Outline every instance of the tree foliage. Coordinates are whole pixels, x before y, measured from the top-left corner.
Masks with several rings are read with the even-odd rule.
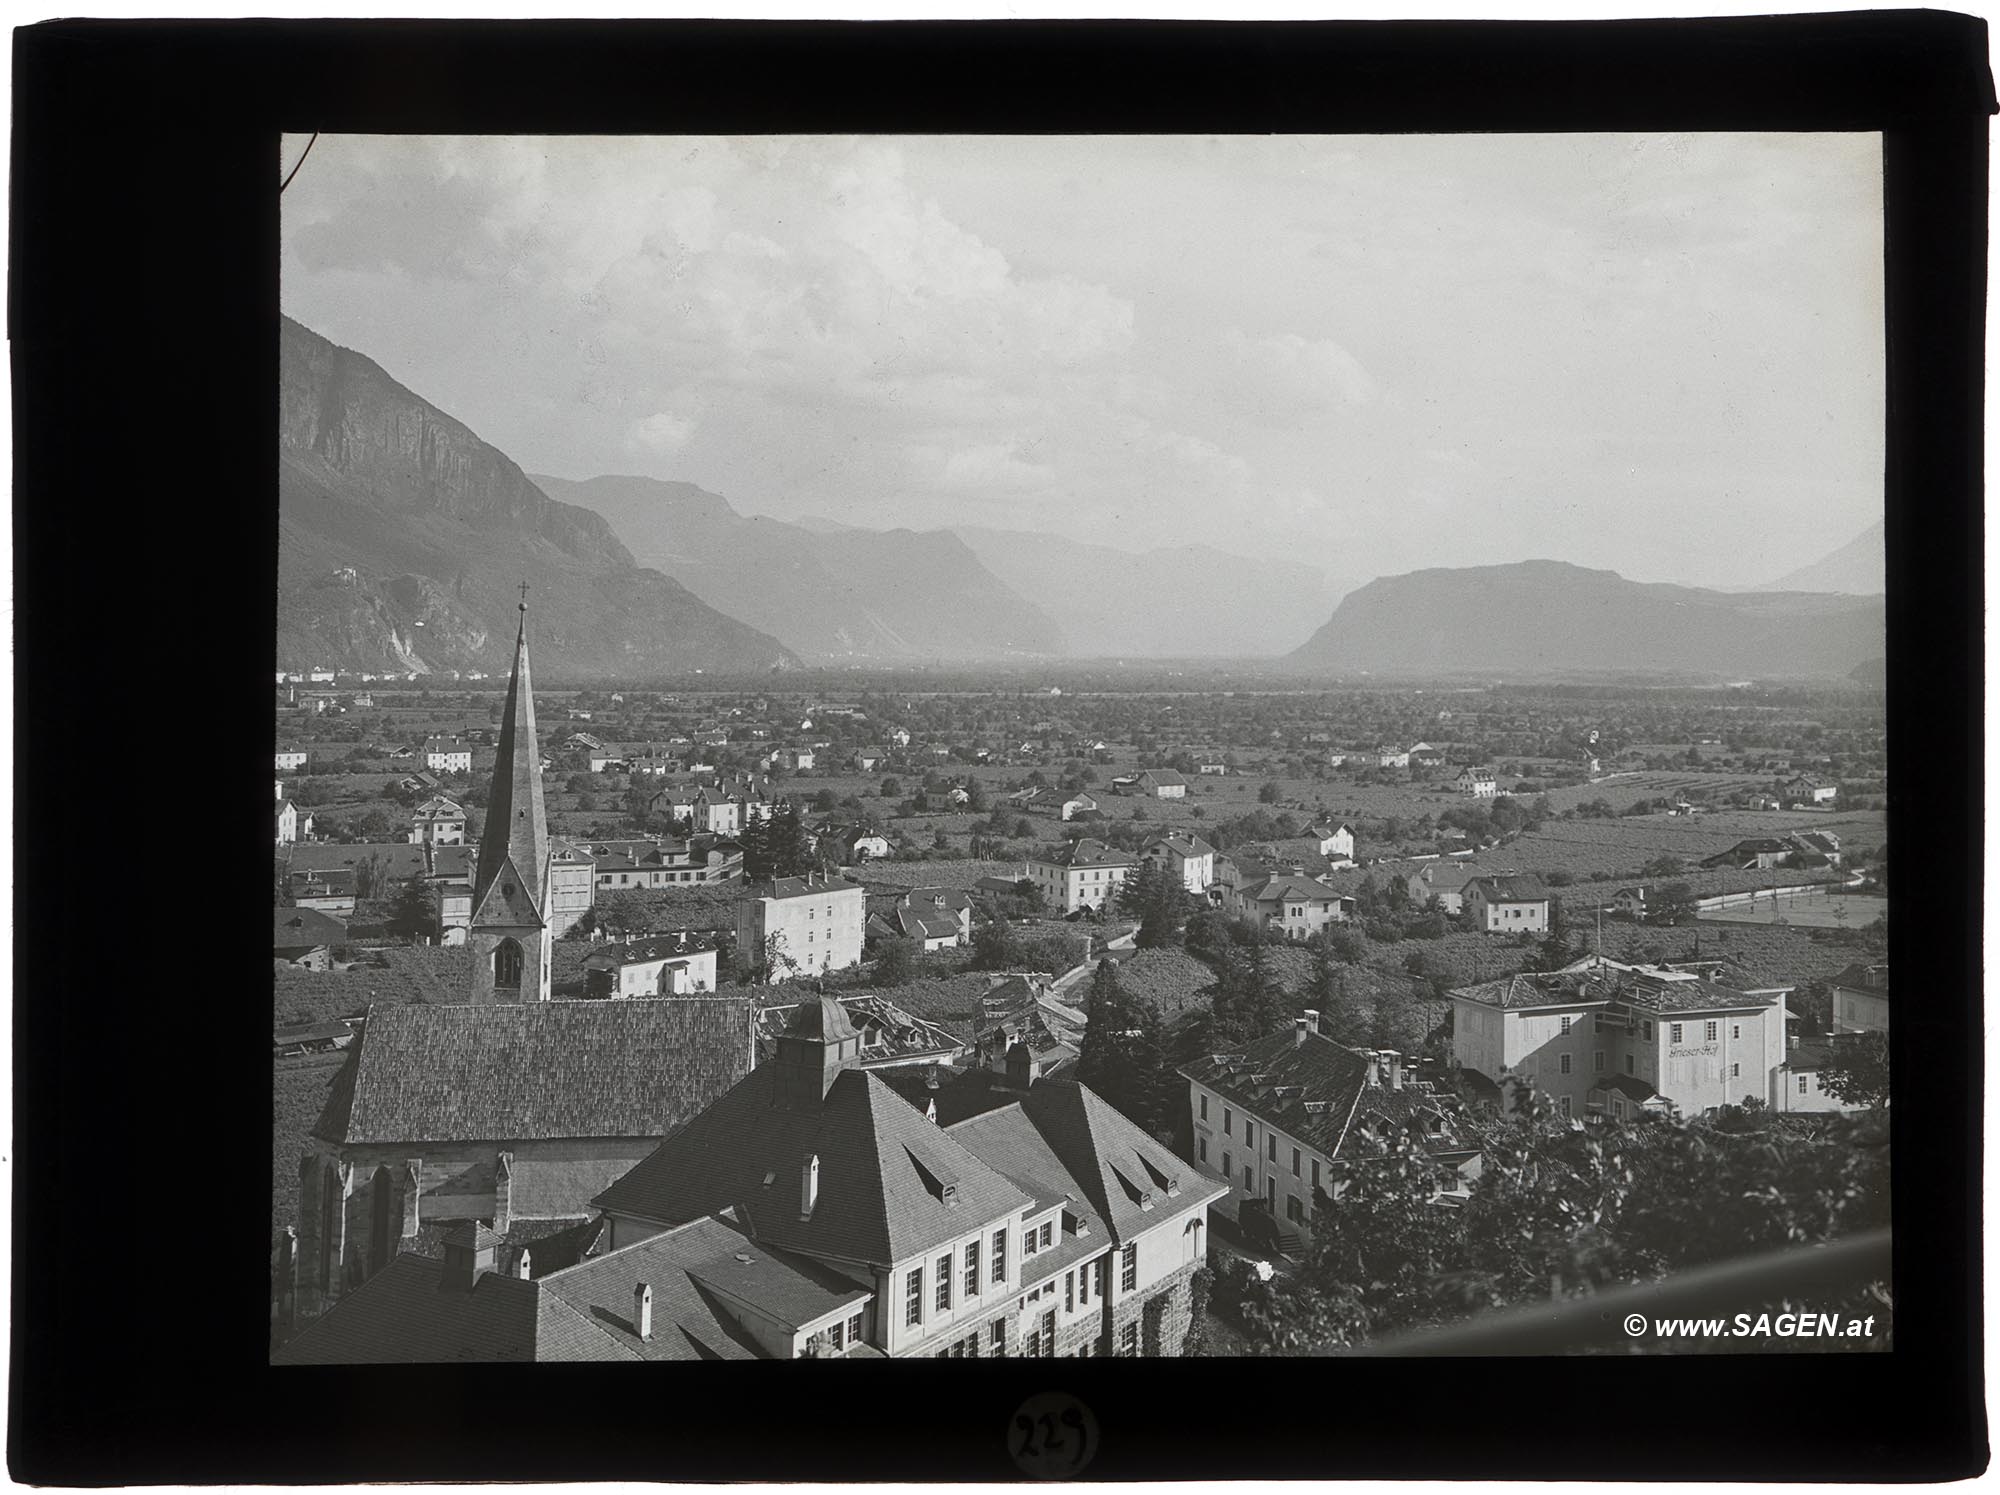
[[[1889,1103],[1890,1086],[1888,1034],[1876,1032],[1837,1035],[1831,1057],[1821,1066],[1820,1081],[1821,1089],[1846,1105],[1879,1109]]]
[[[1168,1062],[1161,1022],[1151,1003],[1130,996],[1119,980],[1117,963],[1107,957],[1098,963],[1090,985],[1088,1019],[1078,1064],[1078,1080],[1147,1132],[1159,1130],[1170,1114],[1170,1106],[1182,1087]]]

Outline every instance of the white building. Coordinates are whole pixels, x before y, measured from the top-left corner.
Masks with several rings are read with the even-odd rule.
[[[738,958],[763,959],[770,977],[779,978],[790,972],[822,972],[855,966],[861,963],[864,942],[865,896],[862,888],[841,879],[815,875],[788,877],[749,886],[737,904],[736,922]]]
[[[1026,859],[1024,875],[1040,889],[1048,907],[1064,915],[1086,908],[1101,911],[1116,894],[1135,865],[1134,859],[1090,837]]]
[[[1456,788],[1460,791],[1479,798],[1496,797],[1498,778],[1495,770],[1487,767],[1468,767],[1461,770],[1455,781]]]
[[[1170,834],[1156,839],[1145,848],[1141,859],[1173,878],[1190,894],[1203,895],[1215,881],[1214,848],[1197,836]]]

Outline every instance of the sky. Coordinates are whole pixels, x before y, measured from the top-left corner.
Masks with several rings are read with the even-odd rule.
[[[362,354],[532,471],[572,478],[622,472],[699,483],[745,512],[917,529],[966,524],[1041,531],[1136,549],[1190,543],[1319,565],[1339,591],[1406,570],[1551,557],[1651,581],[1740,588],[1771,580],[1845,543],[1882,517],[1883,371],[1880,138],[1872,134],[1447,136],[851,137],[321,137],[282,199],[283,310]],[[280,170],[290,170],[307,140],[283,140]]]

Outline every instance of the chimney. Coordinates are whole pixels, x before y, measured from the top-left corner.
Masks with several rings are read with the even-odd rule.
[[[1389,1088],[1398,1090],[1402,1089],[1403,1077],[1402,1057],[1398,1051],[1390,1050],[1382,1050],[1381,1057],[1386,1073],[1386,1082]]]
[[[1787,1046],[1788,1050],[1798,1050],[1801,1040],[1799,1034],[1793,1033],[1787,1035]]]
[[[1306,1017],[1301,1016],[1295,1020],[1293,1039],[1295,1047],[1303,1045],[1311,1027]]]
[[[649,1283],[639,1282],[634,1286],[632,1321],[635,1334],[643,1341],[649,1341],[652,1337],[652,1295]]]
[[[525,1248],[521,1252],[518,1261],[516,1275],[520,1280],[529,1280],[531,1276],[531,1252]]]
[[[1317,1009],[1303,1009],[1302,1018],[1308,1031],[1315,1034],[1319,1033],[1320,1013]]]
[[[819,1186],[819,1160],[817,1154],[809,1156],[802,1167],[801,1180],[801,1220],[809,1220],[816,1206]]]
[[[1018,1041],[1007,1050],[1005,1058],[1005,1083],[1008,1088],[1026,1091],[1032,1087],[1039,1077],[1039,1064],[1028,1045]]]
[[[499,1243],[497,1237],[474,1221],[456,1225],[444,1239],[444,1264],[439,1283],[440,1290],[464,1292],[471,1290],[480,1276],[495,1270],[495,1248]]]

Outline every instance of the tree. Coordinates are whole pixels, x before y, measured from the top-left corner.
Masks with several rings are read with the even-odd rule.
[[[1823,1091],[1850,1106],[1878,1109],[1888,1104],[1890,1096],[1888,1035],[1880,1032],[1836,1035],[1831,1056],[1821,1067],[1820,1084]]]
[[[902,788],[899,780],[894,777],[886,777],[882,782],[880,788],[880,796],[886,800],[899,800],[902,796]]]
[[[907,938],[893,938],[884,941],[878,951],[872,974],[872,982],[877,986],[892,987],[907,984],[915,975],[915,943]]]
[[[1269,805],[1279,803],[1282,798],[1282,788],[1276,781],[1267,781],[1260,787],[1258,798],[1260,803]]]
[[[1664,884],[1659,890],[1653,916],[1655,921],[1678,925],[1684,918],[1691,919],[1697,912],[1697,900],[1689,884],[1681,880]]]
[[[1130,996],[1119,982],[1117,962],[1101,958],[1093,974],[1088,1002],[1088,1019],[1078,1063],[1078,1080],[1146,1131],[1157,1130],[1166,1113],[1169,1075],[1159,1018],[1150,1004]]]
[[[992,971],[1010,969],[1020,963],[1012,929],[1005,919],[993,919],[982,925],[973,932],[971,969]]]
[[[439,920],[437,906],[433,890],[421,872],[414,872],[400,881],[396,897],[388,913],[386,924],[391,933],[407,940],[429,937],[436,932]]]

